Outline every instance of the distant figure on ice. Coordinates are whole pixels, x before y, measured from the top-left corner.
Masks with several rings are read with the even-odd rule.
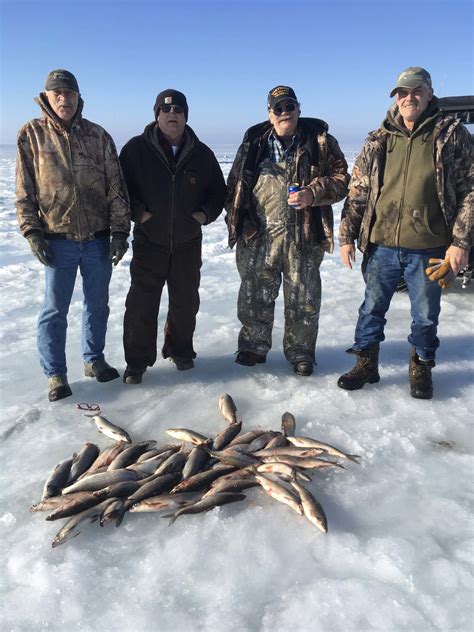
[[[378,363],[379,343],[384,340],[385,315],[401,276],[405,279],[411,304],[411,333],[408,340],[412,347],[409,365],[409,377],[411,396],[428,400],[433,394],[431,370],[435,365],[435,355],[438,347],[437,328],[440,309],[441,288],[447,285],[447,275],[453,276],[467,264],[472,230],[472,211],[474,202],[470,135],[460,121],[440,113],[429,73],[421,67],[410,67],[400,74],[391,95],[395,100],[380,128],[370,133],[354,167],[340,226],[339,237],[342,262],[351,269],[355,256],[354,240],[364,255],[362,267],[366,283],[365,299],[360,308],[353,347],[347,351],[356,355],[357,365],[338,379],[338,386],[347,390],[361,389],[365,383],[379,382]],[[429,279],[424,272],[432,258],[449,262],[438,276],[438,283]]]
[[[19,131],[17,148],[16,205],[21,232],[27,239],[33,253],[45,267],[45,301],[38,319],[38,347],[41,366],[48,379],[48,395],[51,402],[72,395],[68,382],[65,349],[68,312],[78,268],[81,275],[84,296],[82,326],[82,347],[85,375],[106,382],[119,377],[118,372],[105,361],[103,353],[109,312],[108,291],[112,268],[125,255],[130,227],[130,211],[127,191],[113,140],[103,128],[82,118],[83,103],[76,78],[66,70],[59,69],[49,73],[44,91],[35,100],[44,115],[24,125]]]
[[[123,379],[126,384],[139,384],[147,367],[154,365],[157,355],[157,321],[163,285],[167,284],[169,300],[162,354],[164,358],[171,358],[179,371],[194,368],[193,334],[200,302],[199,295],[202,232],[201,226],[213,222],[222,211],[225,195],[225,184],[221,169],[212,151],[198,139],[195,133],[186,123],[188,116],[188,106],[185,94],[169,88],[158,95],[154,107],[155,120],[147,126],[142,134],[131,139],[121,151],[120,158],[129,191],[134,225],[133,256],[131,266],[131,286],[127,296],[124,323],[124,347],[127,366]]]
[[[333,213],[330,205],[344,198],[349,180],[346,161],[335,138],[328,133],[328,125],[320,119],[300,117],[300,105],[293,89],[286,86],[277,86],[268,93],[268,121],[252,126],[245,134],[228,178],[227,219],[230,247],[237,243],[236,259],[241,282],[238,300],[238,317],[242,324],[238,341],[237,363],[246,366],[264,363],[271,346],[275,302],[283,278],[285,326],[283,344],[285,356],[297,375],[310,376],[313,371],[321,298],[320,267],[325,251],[333,251]]]

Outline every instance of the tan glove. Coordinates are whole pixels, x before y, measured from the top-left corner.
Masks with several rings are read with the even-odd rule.
[[[449,259],[444,259],[430,258],[429,261],[430,266],[425,271],[431,281],[437,281],[439,286],[444,289],[451,287],[456,277],[451,267]]]

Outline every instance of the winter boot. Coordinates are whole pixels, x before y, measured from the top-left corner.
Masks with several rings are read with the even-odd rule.
[[[126,384],[138,384],[142,383],[142,376],[146,371],[146,367],[144,368],[134,367],[130,365],[127,365],[126,369],[123,376],[123,382]]]
[[[115,379],[119,377],[119,374],[117,370],[109,365],[104,358],[91,363],[84,363],[84,373],[86,377],[95,377],[98,382],[107,382]]]
[[[266,356],[260,355],[253,352],[247,351],[239,351],[236,357],[235,362],[241,365],[248,366],[255,366],[255,364],[261,364],[266,362]]]
[[[338,380],[337,385],[346,390],[354,390],[361,389],[367,383],[374,383],[379,382],[380,378],[378,371],[378,366],[379,344],[376,343],[360,351],[349,349],[345,352],[357,355],[357,362],[354,368],[341,376]]]
[[[418,355],[414,346],[411,351],[409,366],[409,380],[412,397],[422,399],[431,399],[433,395],[433,391],[431,370],[435,365],[434,360],[422,360]]]
[[[48,397],[50,402],[60,400],[72,395],[72,392],[68,383],[67,376],[65,375],[56,375],[48,378]]]

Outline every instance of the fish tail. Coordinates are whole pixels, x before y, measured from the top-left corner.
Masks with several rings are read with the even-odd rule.
[[[346,455],[348,460],[349,460],[358,464],[360,464],[360,463],[359,459],[363,458],[359,455],[348,454],[350,455]]]

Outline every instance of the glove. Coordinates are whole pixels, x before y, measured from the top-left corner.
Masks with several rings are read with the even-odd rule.
[[[34,232],[27,236],[27,239],[29,243],[31,250],[34,255],[43,265],[48,266],[52,264],[52,254],[49,245],[40,232]]]
[[[109,257],[115,267],[125,254],[128,248],[128,240],[127,242],[128,235],[125,233],[117,232],[112,235],[111,243],[110,241]]]
[[[426,268],[425,272],[431,281],[437,281],[439,286],[446,289],[452,286],[456,276],[451,267],[449,259],[443,259],[430,258],[429,261],[430,267]]]

